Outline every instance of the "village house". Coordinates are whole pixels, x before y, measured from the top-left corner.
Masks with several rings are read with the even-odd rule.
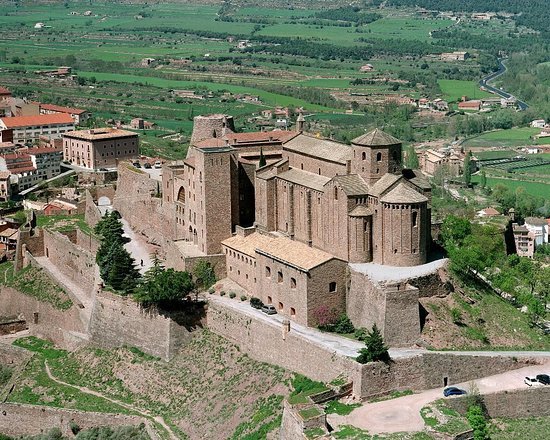
[[[526,226],[513,223],[512,228],[516,250],[517,255],[530,258],[533,258],[535,249],[535,238],[534,233],[528,230]]]
[[[498,216],[501,214],[496,209],[492,207],[487,207],[489,208],[485,208],[477,212],[476,216],[482,218],[489,217],[493,217]]]
[[[530,125],[531,127],[536,128],[544,128],[546,124],[546,121],[543,119],[539,119],[537,120],[533,120]]]
[[[455,52],[443,53],[439,56],[442,61],[463,61],[467,60],[470,56],[471,55],[467,52],[461,51],[453,51]]]
[[[543,218],[533,217],[525,217],[524,225],[531,234],[532,232],[534,239],[535,247],[549,242],[548,239],[549,233],[547,220]]]
[[[86,130],[68,132],[63,135],[63,160],[67,161],[74,165],[89,169],[111,168],[116,167],[120,160],[131,160],[139,157],[139,143],[138,134],[130,131],[112,128],[98,128]]]
[[[46,216],[59,215],[70,215],[78,213],[78,205],[70,201],[58,198],[44,205],[43,211]]]
[[[453,150],[447,149],[441,149],[437,151],[432,149],[429,149],[420,153],[419,156],[420,168],[425,174],[434,176],[442,166],[446,166],[449,177],[458,177],[462,172],[462,165],[463,161]]]
[[[39,103],[39,110],[40,114],[69,114],[74,121],[75,125],[79,125],[84,123],[90,118],[90,113],[85,110],[67,107],[50,104]]]
[[[0,201],[4,201],[4,202],[10,199],[11,195],[11,184],[10,179],[11,173],[8,171],[0,171]]]
[[[459,110],[468,111],[479,111],[481,108],[482,103],[481,100],[463,100],[458,103],[458,108]]]

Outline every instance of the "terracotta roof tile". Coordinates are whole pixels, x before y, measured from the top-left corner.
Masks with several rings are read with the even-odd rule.
[[[322,192],[324,191],[324,185],[330,181],[330,178],[313,173],[293,168],[290,169],[281,173],[277,175],[278,178],[309,188]]]
[[[350,146],[334,141],[326,139],[314,137],[301,133],[282,145],[284,150],[292,151],[314,157],[318,157],[330,161],[338,163],[345,164],[351,159],[353,151]]]
[[[352,144],[363,146],[368,146],[372,147],[381,146],[387,146],[392,145],[401,144],[400,140],[388,134],[377,128],[377,129],[356,138],[352,140]]]
[[[4,124],[8,128],[14,128],[30,126],[50,125],[57,124],[74,124],[74,122],[70,115],[62,113],[60,114],[51,114],[28,116],[21,116],[1,118],[0,119]]]
[[[86,110],[79,109],[75,108],[65,107],[52,104],[46,104],[40,103],[40,109],[62,113],[75,114],[81,114],[86,113]]]
[[[222,242],[223,245],[230,248],[254,258],[256,257],[255,250],[264,246],[265,244],[274,239],[274,237],[272,236],[256,232],[246,237],[235,235],[227,239]]]
[[[67,132],[63,135],[66,137],[87,140],[98,140],[114,138],[133,137],[138,137],[137,133],[130,131],[119,129],[107,127],[105,128],[100,128]],[[59,114],[66,116],[70,118],[70,116],[65,114]],[[48,116],[54,116],[53,114]]]
[[[376,196],[380,196],[382,194],[399,180],[403,177],[402,176],[396,175],[390,173],[386,173],[376,182],[374,184],[370,189],[369,194]]]
[[[547,223],[546,219],[537,217],[526,217],[525,220],[525,224],[536,226],[545,226]]]
[[[381,202],[392,203],[401,203],[405,204],[416,203],[421,203],[429,201],[426,197],[407,185],[403,183],[399,183],[398,185],[381,198]]]
[[[354,174],[348,175],[339,175],[331,179],[339,183],[346,195],[350,196],[354,196],[367,195],[369,191],[369,187],[362,178],[358,175]]]

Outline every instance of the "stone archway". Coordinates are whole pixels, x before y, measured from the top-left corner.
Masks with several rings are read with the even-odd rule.
[[[108,197],[104,196],[100,196],[102,197],[99,197],[97,205],[100,206],[109,206],[111,205],[111,201]]]

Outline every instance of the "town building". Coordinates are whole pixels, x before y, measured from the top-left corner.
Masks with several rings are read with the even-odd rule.
[[[424,173],[432,176],[436,174],[440,168],[444,166],[447,167],[446,172],[450,178],[459,176],[462,172],[463,161],[457,153],[450,149],[443,149],[437,150],[429,149],[419,154],[419,160],[421,169]]]
[[[303,117],[297,120],[296,130],[235,134],[229,117],[223,114],[197,117],[186,160],[164,166],[162,176],[163,208],[169,211],[174,219],[174,235],[190,255],[224,255],[228,277],[265,303],[275,305],[280,314],[307,325],[315,325],[316,310],[322,305],[343,314],[363,296],[370,298],[377,289],[362,282],[352,283],[351,291],[346,284],[346,271],[361,270],[362,265],[372,263],[387,266],[416,266],[426,263],[431,242],[431,186],[419,171],[403,169],[401,141],[377,129],[358,137],[349,145],[305,133]],[[411,314],[418,321],[418,289],[403,285],[379,291],[377,306],[393,308],[393,291],[403,289],[411,303],[403,314]],[[369,327],[375,322],[383,327],[385,319],[372,313],[353,313],[354,325]],[[392,341],[416,338],[418,332],[404,331],[389,337],[389,323],[383,331]],[[354,299],[348,298],[352,290]]]
[[[544,128],[546,124],[546,121],[543,119],[539,119],[537,120],[533,120],[530,125],[531,127],[536,128]]]
[[[81,109],[67,107],[50,104],[39,103],[39,108],[40,114],[69,114],[74,121],[75,125],[80,125],[86,122],[90,117],[90,113],[85,110]]]
[[[489,217],[493,217],[498,216],[501,214],[496,209],[492,207],[487,207],[489,208],[485,208],[477,212],[476,216],[482,218]]]
[[[131,160],[139,157],[139,143],[138,134],[130,131],[112,128],[98,128],[86,130],[68,132],[63,135],[63,160],[67,161],[74,165],[88,169],[115,168],[120,161],[127,160]]]
[[[0,142],[5,142],[9,136],[14,143],[25,144],[30,144],[38,142],[40,135],[46,135],[53,137],[60,137],[64,133],[74,130],[75,123],[71,115],[61,113],[59,114],[47,114],[32,116],[20,116],[0,118]],[[3,135],[6,131],[6,136]]]
[[[512,223],[512,228],[516,250],[517,255],[530,258],[533,258],[535,249],[535,238],[534,233],[528,230],[524,225],[520,225],[516,223]]]
[[[16,185],[17,190],[20,191],[27,189],[39,183],[42,179],[39,178],[36,168],[33,163],[32,158],[29,154],[18,152],[1,155],[0,158],[0,172],[10,172],[10,183]]]
[[[61,149],[44,147],[42,148],[29,148],[17,150],[29,155],[38,175],[41,180],[46,180],[55,177],[61,173],[60,165],[62,161],[63,154]]]
[[[439,56],[442,61],[464,61],[470,58],[470,54],[468,52],[460,51],[453,51],[455,52],[443,53]]]
[[[458,108],[459,110],[470,111],[478,111],[481,109],[482,101],[480,100],[463,100],[458,103]]]
[[[547,220],[543,218],[533,217],[526,217],[525,220],[524,225],[529,232],[533,234],[535,245],[535,247],[549,242],[548,239],[549,233]]]
[[[57,215],[70,215],[78,213],[78,205],[70,201],[58,198],[48,203],[44,206],[43,211],[46,216]]]
[[[0,201],[6,201],[10,199],[11,195],[11,188],[10,181],[11,173],[8,171],[0,171]]]

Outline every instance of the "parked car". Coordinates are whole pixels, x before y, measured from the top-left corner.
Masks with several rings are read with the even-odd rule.
[[[135,168],[141,168],[141,164],[138,162],[134,162],[133,165]]]
[[[468,393],[464,390],[457,387],[448,387],[444,389],[443,393],[445,397],[447,397],[455,395],[464,395]]]
[[[545,385],[550,385],[550,375],[546,374],[540,374],[536,376],[536,379],[541,383]]]
[[[99,171],[103,172],[107,172],[108,170],[105,168],[100,168]]]
[[[528,377],[530,376],[526,377],[525,376],[524,383],[527,385],[531,387],[536,386],[540,386],[544,385],[542,383],[538,381],[536,377]]]
[[[156,161],[154,165],[154,168],[160,169],[162,165],[160,161]]]
[[[264,305],[261,309],[261,311],[269,315],[277,314],[277,312],[274,306],[272,305]]]
[[[150,163],[145,163],[144,166],[144,168],[149,169],[153,168],[152,167]]]

